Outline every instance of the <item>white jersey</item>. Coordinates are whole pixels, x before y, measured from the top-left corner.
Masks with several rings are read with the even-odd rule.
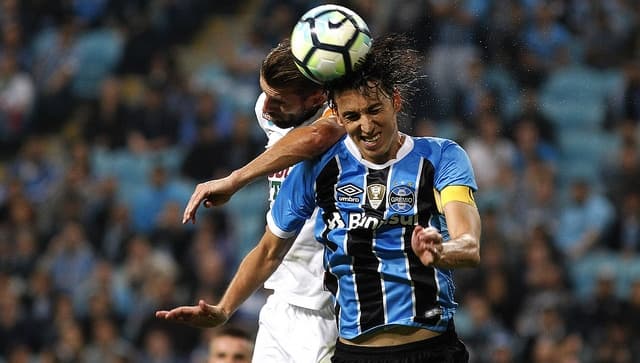
[[[274,290],[274,294],[293,305],[309,309],[319,310],[331,300],[331,293],[326,291],[323,286],[324,269],[323,264],[323,245],[315,239],[313,232],[314,228],[315,212],[313,217],[306,222],[281,264],[268,280],[264,283],[265,288]],[[285,129],[280,128],[263,117],[262,111],[266,96],[263,92],[257,100],[255,108],[256,116],[259,124],[266,134],[268,138],[267,148],[271,146],[290,131],[293,127]],[[291,167],[268,176],[270,194],[268,199],[272,204],[283,181],[289,173]],[[302,124],[308,124],[319,118],[326,109],[322,108]]]

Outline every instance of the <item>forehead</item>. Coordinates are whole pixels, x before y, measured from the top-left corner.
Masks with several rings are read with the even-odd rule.
[[[283,99],[290,98],[297,95],[295,91],[288,89],[279,89],[271,87],[261,75],[259,81],[261,90],[265,93],[268,97],[278,99]]]
[[[352,109],[370,105],[383,103],[387,102],[391,102],[391,99],[383,92],[376,87],[372,88],[362,89],[349,89],[338,92],[334,95],[334,100],[338,108],[342,110]]]
[[[215,352],[249,352],[251,348],[250,343],[243,339],[238,337],[228,336],[220,336],[212,340],[210,344],[210,348]]]

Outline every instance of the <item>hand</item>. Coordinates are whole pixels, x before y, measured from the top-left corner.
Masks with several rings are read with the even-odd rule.
[[[414,252],[425,266],[429,266],[432,265],[440,260],[443,248],[442,241],[442,236],[436,228],[432,227],[423,228],[422,226],[418,225],[413,230],[411,245]]]
[[[197,306],[183,306],[175,308],[169,311],[164,310],[155,312],[156,318],[177,322],[197,328],[208,328],[220,326],[228,320],[228,314],[218,307],[213,305],[207,304],[204,300],[200,300]]]
[[[232,181],[231,176],[226,176],[228,177],[208,181],[197,185],[186,206],[184,212],[182,221],[183,225],[190,221],[195,224],[196,218],[196,212],[201,203],[207,208],[222,205],[228,201],[231,197],[238,190],[240,186]]]

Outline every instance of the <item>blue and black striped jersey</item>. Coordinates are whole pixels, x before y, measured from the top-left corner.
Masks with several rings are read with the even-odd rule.
[[[451,271],[424,266],[411,249],[411,237],[415,225],[432,226],[439,229],[445,240],[449,239],[445,218],[438,210],[435,192],[451,185],[467,186],[476,191],[476,185],[470,162],[465,151],[453,141],[439,138],[414,138],[406,136],[396,158],[383,165],[374,164],[362,159],[354,143],[347,136],[318,159],[298,164],[285,181],[268,217],[269,226],[272,232],[283,238],[294,236],[317,206],[321,209],[315,227],[316,238],[324,244],[325,286],[334,294],[341,337],[349,339],[391,325],[403,325],[419,327],[441,332],[446,330],[457,306],[454,300],[454,285]]]

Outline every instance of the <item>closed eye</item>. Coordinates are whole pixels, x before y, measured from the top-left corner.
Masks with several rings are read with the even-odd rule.
[[[371,108],[368,111],[368,113],[374,115],[380,113],[382,111],[382,107],[376,106]]]
[[[351,122],[356,121],[360,118],[360,114],[359,113],[351,112],[346,112],[342,114],[343,118],[343,119],[348,121]]]

